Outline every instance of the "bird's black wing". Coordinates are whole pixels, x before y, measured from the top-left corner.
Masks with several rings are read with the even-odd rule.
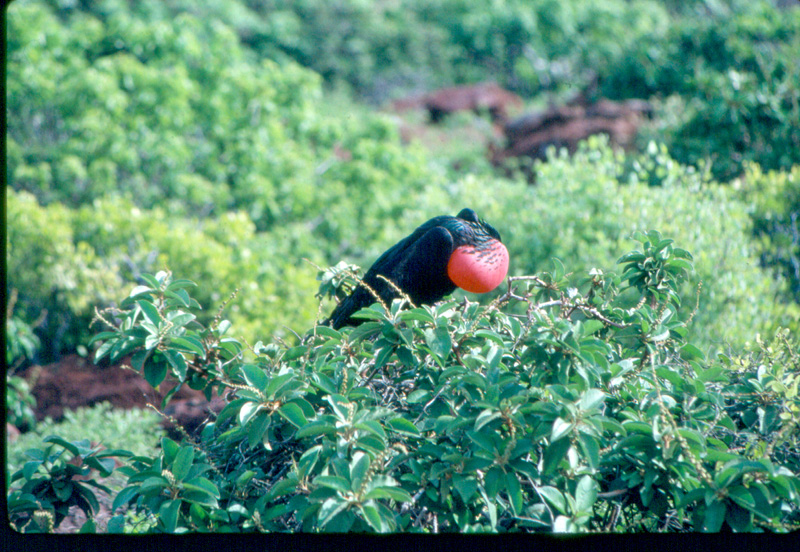
[[[441,216],[430,220],[381,255],[363,277],[363,281],[387,303],[400,295],[379,275],[389,279],[404,291],[416,305],[430,303],[440,299],[446,294],[452,292],[455,287],[447,276],[446,267],[453,248],[453,239],[448,230],[440,225],[453,217]],[[335,308],[328,321],[334,329],[353,322],[350,317],[353,313],[375,302],[373,294],[360,284],[356,289]]]
[[[394,266],[402,262],[408,253],[408,250],[429,231],[434,228],[445,224],[447,220],[453,218],[449,216],[439,216],[431,219],[420,226],[411,234],[403,239],[386,251],[375,261],[365,277],[373,272],[375,273],[386,274]]]
[[[448,229],[442,226],[436,226],[428,231],[404,251],[402,258],[384,275],[396,283],[409,297],[415,305],[428,304],[435,302],[452,292],[455,288],[447,273],[447,265],[454,248],[454,237]]]

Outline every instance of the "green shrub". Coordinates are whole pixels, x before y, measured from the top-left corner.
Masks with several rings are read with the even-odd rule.
[[[43,360],[47,360],[64,350],[75,350],[76,346],[85,341],[94,305],[107,303],[122,290],[122,280],[109,261],[97,255],[94,249],[85,242],[77,242],[74,237],[70,210],[58,203],[45,208],[40,207],[33,196],[7,189],[6,195],[7,249],[6,257],[7,277],[7,290],[17,290],[18,296],[16,307],[21,320],[41,320],[35,330],[41,340]]]
[[[95,470],[103,477],[111,476],[115,468],[114,457],[129,457],[132,453],[123,450],[101,451],[93,447],[88,440],[69,442],[57,436],[49,436],[43,440],[44,448],[31,449],[26,452],[29,458],[22,469],[15,472],[9,479],[11,485],[20,480],[23,484],[12,489],[8,494],[9,523],[14,530],[27,533],[50,533],[60,525],[72,507],[77,506],[85,513],[87,520],[80,529],[80,533],[95,533],[96,525],[92,516],[99,511],[99,504],[94,488],[111,494],[112,489],[91,478],[86,478]]]
[[[33,410],[36,405],[36,400],[31,391],[30,386],[27,381],[20,377],[16,376],[6,376],[6,423],[14,426],[22,431],[26,431],[35,427],[36,423],[35,414]]]
[[[796,303],[800,303],[800,222],[798,218],[800,211],[800,165],[794,166],[791,172],[765,171],[758,165],[748,164],[743,178],[741,192],[743,201],[753,206],[753,233],[758,239],[762,262],[765,266],[774,268],[779,276],[786,279],[789,284],[792,300]]]
[[[702,17],[688,16],[671,25],[666,33],[653,34],[635,42],[629,56],[601,77],[601,94],[611,98],[656,96],[663,99],[676,95],[671,101],[658,103],[656,122],[646,137],[665,142],[674,158],[687,165],[711,160],[711,171],[718,180],[725,181],[742,174],[746,162],[757,162],[767,169],[787,170],[800,161],[800,109],[799,105],[800,75],[796,61],[800,55],[800,8],[780,10],[766,2],[739,3],[733,10],[722,10]]]
[[[41,446],[46,436],[57,435],[70,442],[77,441],[89,437],[92,442],[101,444],[108,449],[127,449],[137,456],[153,454],[158,439],[167,433],[160,425],[161,417],[150,409],[133,408],[128,410],[114,409],[107,401],[90,407],[84,407],[74,410],[66,410],[62,421],[56,422],[49,418],[39,421],[35,429],[20,435],[7,448],[6,467],[7,473],[12,473],[22,468],[29,457],[25,451]]]
[[[498,227],[508,242],[516,274],[533,272],[555,256],[571,266],[604,266],[613,261],[625,235],[657,224],[698,252],[698,276],[689,286],[702,282],[697,340],[706,347],[742,343],[750,332],[787,324],[793,307],[772,304],[782,286],[761,273],[753,260],[761,251],[748,241],[747,207],[706,181],[707,165],[697,171],[684,166],[686,160],[658,150],[618,158],[595,140],[572,160],[556,156],[541,166],[536,188],[495,177],[480,163],[466,164],[476,175],[457,174],[446,159],[419,146],[403,147],[395,121],[338,99],[330,116],[319,76],[294,64],[262,60],[239,42],[245,28],[266,32],[240,3],[212,2],[207,7],[222,19],[203,17],[205,7],[176,3],[178,14],[158,3],[105,2],[97,4],[21,2],[9,11],[9,114],[8,144],[9,286],[20,290],[20,318],[27,321],[49,314],[39,332],[47,358],[85,342],[92,308],[108,306],[131,278],[169,266],[199,281],[203,323],[209,323],[220,303],[239,287],[239,294],[227,309],[247,341],[271,332],[288,339],[293,329],[309,326],[316,314],[312,263],[329,266],[344,259],[364,266],[426,218],[470,205]],[[431,25],[445,25],[456,44],[487,61],[532,33],[547,44],[538,55],[572,57],[571,42],[592,67],[605,66],[621,55],[619,35],[638,43],[638,32],[663,33],[663,9],[650,2],[599,4],[580,9],[576,3],[537,3],[534,18],[521,2],[499,3],[491,14],[456,0],[433,6],[404,3],[396,10],[423,14]],[[762,16],[751,22],[727,15],[744,33],[740,40],[726,28],[715,40],[709,23],[700,35],[670,42],[687,48],[670,54],[679,58],[691,50],[710,56],[719,41],[724,55],[708,67],[721,75],[727,59],[742,59],[741,72],[759,67],[746,46],[763,34],[770,48],[791,28],[795,12],[778,21],[767,8],[756,8]],[[778,81],[793,74],[784,62],[794,42],[767,51]],[[531,31],[552,18],[551,37]],[[502,31],[494,43],[488,30],[496,24]],[[313,19],[314,3],[303,3],[306,16]],[[353,10],[367,17],[364,5],[353,3]],[[580,74],[586,67],[576,61],[571,66]],[[388,6],[380,18],[396,13]],[[225,16],[224,6],[239,6]],[[786,141],[776,138],[774,152]]]
[[[41,346],[41,342],[32,327],[40,324],[41,320],[35,321],[32,325],[27,323],[14,314],[17,304],[18,292],[12,289],[7,299],[6,316],[6,331],[5,335],[6,351],[6,364],[8,372],[15,370],[25,363],[35,359]]]
[[[153,532],[218,531],[514,532],[519,531],[788,531],[800,525],[796,422],[799,346],[783,332],[748,355],[712,361],[691,341],[691,329],[676,310],[683,301],[678,285],[692,270],[692,255],[655,232],[634,235],[641,248],[620,258],[621,276],[603,270],[581,271],[578,287],[572,287],[558,262],[552,272],[511,278],[507,292],[488,308],[466,301],[405,310],[397,300],[387,313],[379,305],[360,311],[369,320],[356,328],[315,327],[294,347],[258,343],[250,350],[225,334],[230,325],[222,320],[207,328],[195,322],[186,280],[173,280],[167,272],[150,277],[123,302],[119,329],[98,334],[97,358],[134,353],[132,364],[155,386],[170,372],[191,387],[236,391],[215,421],[204,428],[200,440],[178,443],[164,438],[159,456],[135,458],[125,470],[129,485],[114,498],[114,509],[127,505],[155,517]],[[520,316],[506,310],[517,303],[527,307]],[[640,298],[632,308],[627,307],[626,293]]]
[[[66,411],[63,421],[56,423],[49,417],[39,423],[35,430],[23,434],[7,446],[6,480],[8,484],[9,520],[18,531],[42,533],[52,532],[75,505],[85,513],[88,521],[80,528],[80,533],[93,533],[98,530],[94,518],[100,511],[97,489],[114,497],[125,485],[124,470],[116,470],[115,461],[155,454],[157,442],[166,433],[160,425],[161,417],[153,411],[135,408],[128,410],[114,410],[109,403],[101,403],[90,408],[80,408],[74,411]],[[126,520],[121,516],[108,522],[106,530],[110,532],[122,532]]]
[[[268,235],[256,234],[253,224],[244,213],[230,213],[217,219],[201,221],[173,217],[162,209],[143,210],[124,198],[99,200],[73,211],[57,203],[42,208],[31,195],[9,190],[8,195],[8,286],[20,290],[18,304],[33,316],[43,311],[50,313],[41,328],[37,329],[48,346],[43,355],[47,359],[87,342],[89,325],[96,305],[103,308],[122,292],[122,282],[137,278],[140,273],[165,266],[177,266],[216,286],[198,297],[207,310],[202,320],[209,322],[216,313],[209,307],[220,304],[239,288],[238,296],[229,306],[230,317],[241,322],[240,330],[246,339],[272,332],[286,335],[286,327],[310,323],[317,309],[313,295],[316,285],[312,267],[301,265],[301,259],[289,254],[291,244]]]

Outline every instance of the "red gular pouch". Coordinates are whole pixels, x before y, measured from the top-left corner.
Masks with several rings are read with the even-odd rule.
[[[499,240],[492,240],[478,247],[467,245],[457,247],[450,256],[447,268],[448,276],[455,285],[471,293],[485,293],[493,290],[504,280],[507,274],[509,262],[509,255],[505,246]]]

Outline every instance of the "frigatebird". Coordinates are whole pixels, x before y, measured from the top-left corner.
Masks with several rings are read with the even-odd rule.
[[[442,215],[432,218],[417,228],[412,234],[400,241],[380,256],[363,277],[362,282],[368,286],[388,305],[400,295],[382,276],[400,288],[414,305],[433,304],[459,287],[473,293],[485,293],[497,287],[504,279],[508,270],[509,256],[498,232],[471,209],[465,207],[455,216]],[[375,297],[364,285],[359,284],[352,293],[339,303],[325,323],[337,330],[345,325],[356,325],[364,321],[350,316],[355,312],[377,301]]]

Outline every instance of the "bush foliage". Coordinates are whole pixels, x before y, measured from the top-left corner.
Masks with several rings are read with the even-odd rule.
[[[398,299],[387,313],[380,304],[361,311],[367,323],[339,331],[316,325],[295,347],[257,343],[251,349],[229,335],[231,323],[219,317],[209,327],[197,323],[191,283],[162,272],[133,289],[119,311],[102,313],[109,330],[97,334],[97,359],[133,354],[131,364],[155,387],[169,374],[191,387],[227,397],[227,405],[200,435],[178,443],[164,437],[161,452],[152,458],[118,450],[96,455],[81,445],[50,439],[96,469],[111,454],[126,459],[127,486],[114,497],[113,510],[132,508],[153,518],[153,532],[218,531],[357,531],[379,532],[636,531],[785,531],[797,528],[800,460],[798,454],[798,345],[782,331],[746,356],[709,358],[692,343],[688,319],[678,314],[682,300],[678,283],[692,271],[693,256],[656,232],[636,233],[641,248],[619,258],[620,274],[596,269],[582,274],[579,286],[572,287],[560,262],[550,272],[510,278],[507,291],[486,307],[466,300],[406,310]],[[82,484],[68,492],[54,488],[58,463],[42,455],[12,476],[11,518],[20,530],[40,530],[39,518],[59,520],[61,504],[93,504]],[[627,292],[640,299],[632,308],[623,299]],[[121,531],[124,518],[121,512],[110,526]],[[513,305],[523,306],[524,315],[508,311]]]

